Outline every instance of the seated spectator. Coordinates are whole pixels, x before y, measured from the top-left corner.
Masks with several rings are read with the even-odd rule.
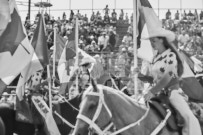
[[[133,39],[132,36],[128,31],[127,33],[123,38],[122,42],[123,42],[127,45],[129,45],[131,41],[132,43]]]
[[[99,51],[103,51],[107,46],[109,41],[109,38],[106,34],[106,32],[102,32],[100,38],[99,36],[98,41]]]
[[[179,43],[179,49],[182,45],[183,47],[189,42],[190,38],[188,34],[185,33],[187,32],[183,30],[182,32],[178,37],[178,43],[179,41],[178,45]]]
[[[130,32],[128,33],[133,34],[133,27],[130,25],[128,28],[127,32]]]
[[[110,30],[109,33],[109,47],[111,52],[114,52],[114,50],[116,43],[116,36],[113,31],[114,30]]]
[[[98,46],[94,40],[90,43],[92,44],[90,44],[85,47],[85,51],[90,52],[94,52],[98,51]]]
[[[187,16],[187,17],[189,20],[193,20],[194,19],[194,15],[191,11],[190,9],[189,12]]]
[[[117,18],[115,14],[113,14],[113,15],[110,22],[115,26],[117,22]]]
[[[86,13],[83,19],[84,22],[87,23],[88,23],[88,20],[87,15]]]
[[[175,20],[179,20],[179,11],[177,9],[177,12],[175,14]]]
[[[171,18],[171,13],[169,9],[168,10],[166,14],[166,20]]]
[[[104,17],[104,24],[109,24],[110,22],[110,18],[108,14],[106,13]]]

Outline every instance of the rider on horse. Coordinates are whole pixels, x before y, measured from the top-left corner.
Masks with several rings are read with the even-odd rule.
[[[183,65],[178,53],[171,42],[175,40],[175,34],[169,30],[161,29],[156,31],[150,35],[149,34],[149,38],[151,42],[151,44],[154,50],[157,50],[157,53],[154,58],[150,66],[151,66],[151,71],[150,75],[152,76],[153,80],[153,84],[151,88],[149,88],[147,94],[144,95],[145,100],[147,101],[151,99],[154,95],[159,93],[163,93],[167,95],[172,106],[180,113],[183,118],[185,122],[182,132],[183,135],[201,135],[201,131],[199,122],[190,109],[188,105],[185,97],[187,97],[182,90],[179,85],[179,81],[183,72]]]
[[[85,90],[88,85],[90,82],[90,71],[89,71],[92,65],[93,61],[87,57],[85,57],[85,59],[84,57],[79,65],[79,69],[77,70],[76,71],[72,77],[71,77],[70,81],[75,81],[76,76],[78,76],[78,80],[79,92],[80,93]]]

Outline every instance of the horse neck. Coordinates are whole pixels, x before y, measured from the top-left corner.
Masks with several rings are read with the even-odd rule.
[[[118,129],[126,126],[137,121],[143,116],[146,111],[145,109],[144,109],[134,102],[128,97],[122,93],[118,91],[112,90],[104,90],[104,99],[112,114],[112,120]]]

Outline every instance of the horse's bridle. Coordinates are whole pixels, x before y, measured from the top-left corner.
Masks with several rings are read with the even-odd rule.
[[[95,113],[92,119],[92,120],[87,117],[87,116],[80,114],[80,111],[79,113],[77,117],[77,118],[82,120],[89,124],[89,128],[92,129],[92,128],[96,130],[96,132],[100,135],[105,135],[105,132],[109,130],[113,125],[113,123],[110,123],[102,132],[102,130],[95,122],[98,118],[101,112],[103,104],[108,113],[111,119],[112,115],[112,114],[106,103],[104,99],[104,95],[102,90],[99,90],[99,93],[95,92],[90,92],[85,95],[96,96],[100,97],[99,98],[99,102]],[[86,90],[89,91],[92,89],[92,86],[91,86]]]
[[[111,126],[109,126],[102,131],[101,129],[95,122],[99,116],[99,113],[100,115],[102,108],[102,106],[103,104],[108,113],[110,117],[111,118],[112,118],[112,114],[106,103],[104,99],[104,96],[103,89],[99,88],[99,93],[95,92],[90,92],[85,95],[96,96],[100,97],[99,98],[99,101],[96,112],[95,113],[92,120],[88,118],[88,117],[84,115],[79,113],[77,117],[77,118],[82,120],[87,123],[88,123],[90,128],[94,128],[99,135],[105,135],[106,131],[108,131],[111,127],[113,125],[111,125],[112,123],[110,124]],[[124,127],[113,133],[110,135],[116,135],[128,129],[137,125],[140,125],[140,122],[144,120],[147,116],[149,112],[150,108],[148,106],[148,108],[144,115],[137,121]],[[86,90],[90,91],[92,88],[91,86]]]

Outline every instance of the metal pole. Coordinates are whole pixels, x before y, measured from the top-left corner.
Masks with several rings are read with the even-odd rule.
[[[71,10],[71,0],[69,0],[69,10]]]
[[[158,0],[158,19],[160,16],[160,1]]]
[[[182,0],[180,0],[180,14],[182,17]]]
[[[92,13],[93,11],[94,0],[92,0]]]
[[[114,8],[116,11],[116,0],[114,0]]]
[[[50,15],[50,6],[49,8],[49,17]],[[51,0],[49,0],[50,5],[51,4]]]
[[[138,12],[137,10],[138,2],[137,0],[133,0],[133,36],[134,50],[134,68],[136,68],[138,67],[137,64],[138,66],[137,61],[137,12]],[[138,93],[137,88],[138,84],[137,86],[138,82],[137,84],[137,74],[135,74],[134,77],[134,94],[136,97]]]
[[[29,0],[28,7],[28,20],[30,20],[31,16],[30,18],[31,12],[30,14],[31,8],[31,0]]]

